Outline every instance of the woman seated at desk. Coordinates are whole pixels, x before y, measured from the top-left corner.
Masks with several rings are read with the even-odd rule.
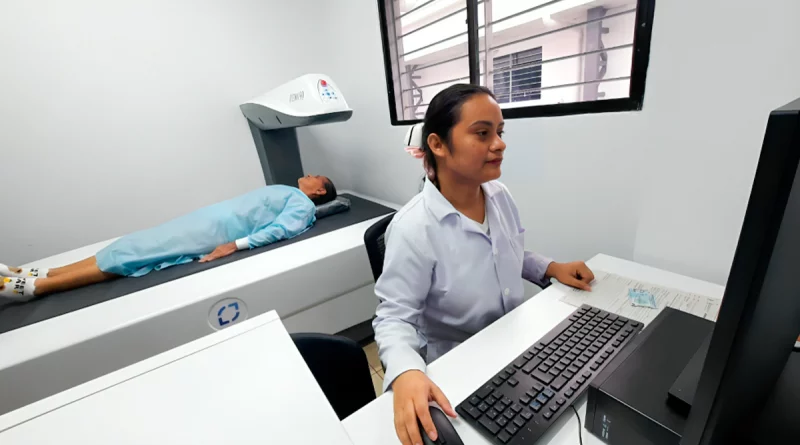
[[[427,178],[423,190],[396,214],[386,234],[387,245],[383,273],[375,285],[379,303],[373,325],[381,359],[386,368],[384,385],[393,389],[396,433],[404,445],[422,444],[417,418],[433,441],[437,436],[429,412],[429,401],[436,401],[448,415],[455,417],[456,413],[443,393],[425,374],[426,365],[521,304],[524,296],[523,278],[541,285],[550,278],[587,291],[594,276],[583,262],[559,263],[524,249],[524,233],[516,206],[507,188],[499,182],[505,145],[502,139],[504,124],[501,110],[492,93],[484,87],[461,84],[448,87],[433,98],[425,114],[421,148],[416,157],[424,157]]]
[[[239,250],[256,248],[282,240],[292,238],[308,230],[315,223],[315,207],[336,199],[336,189],[328,177],[309,175],[298,180],[298,187],[271,185],[223,202],[209,206],[151,229],[123,236],[90,258],[63,267],[51,269],[23,269],[0,264],[0,296],[17,301],[27,301],[36,297],[77,288],[123,276],[140,277],[153,271],[194,261],[207,262],[230,255]]]

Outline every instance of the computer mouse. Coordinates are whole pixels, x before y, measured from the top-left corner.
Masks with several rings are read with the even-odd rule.
[[[445,413],[438,408],[431,406],[430,409],[430,414],[437,432],[438,436],[436,441],[431,441],[420,422],[419,424],[420,431],[424,445],[464,445],[463,442]]]

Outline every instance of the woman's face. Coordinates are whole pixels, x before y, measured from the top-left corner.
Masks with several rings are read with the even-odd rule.
[[[436,134],[429,137],[428,143],[437,158],[439,175],[443,176],[443,168],[458,181],[478,184],[497,179],[501,176],[501,166],[506,145],[502,139],[504,121],[500,107],[492,97],[484,93],[468,99],[461,107],[459,120],[451,131],[450,146],[446,146],[447,141],[441,140]]]

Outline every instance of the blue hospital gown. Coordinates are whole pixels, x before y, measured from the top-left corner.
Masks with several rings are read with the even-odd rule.
[[[156,227],[123,236],[96,254],[98,267],[105,272],[126,276],[140,277],[152,271],[194,261],[212,252],[216,247],[246,237],[251,249],[294,237],[308,230],[315,221],[315,204],[298,188],[281,185],[271,185],[232,199],[206,207]]]

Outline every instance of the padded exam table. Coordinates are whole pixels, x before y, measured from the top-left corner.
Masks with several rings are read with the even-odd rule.
[[[343,194],[352,201],[350,210],[318,220],[313,228],[297,237],[257,249],[243,251],[211,263],[192,263],[157,271],[140,278],[125,278],[47,297],[23,304],[0,303],[0,404],[0,415],[127,366],[270,310],[277,310],[290,331],[337,332],[371,318],[377,303],[373,290],[374,285],[363,242],[365,230],[383,216],[394,211],[391,204],[384,205],[352,194]],[[47,267],[58,266],[90,256],[112,241],[107,241],[43,260],[33,265]]]

